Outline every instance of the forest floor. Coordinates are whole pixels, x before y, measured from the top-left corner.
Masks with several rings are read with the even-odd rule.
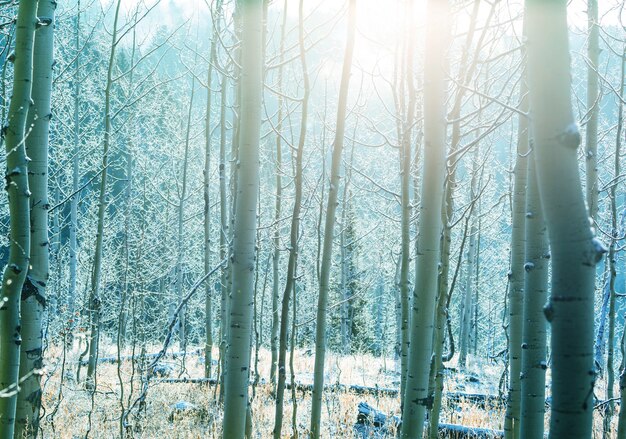
[[[97,389],[95,393],[86,390],[84,383],[75,381],[79,350],[77,346],[66,353],[63,367],[63,349],[59,347],[48,348],[41,427],[45,438],[84,438],[88,430],[90,438],[120,437],[120,419],[123,405],[125,410],[138,397],[139,381],[135,374],[132,392],[130,386],[132,367],[131,361],[123,361],[118,373],[118,364],[104,363],[98,364]],[[217,402],[219,389],[212,385],[189,383],[165,383],[154,377],[147,394],[145,410],[139,418],[131,416],[132,436],[143,438],[220,438],[222,410]],[[395,360],[361,354],[342,356],[331,354],[327,356],[325,383],[391,388],[399,388],[399,377]],[[354,438],[353,430],[359,402],[365,402],[385,413],[399,415],[399,398],[371,393],[359,394],[349,391],[326,391],[323,400],[322,438]],[[446,378],[444,392],[497,395],[503,365],[473,359],[463,373],[450,372]],[[268,380],[271,354],[266,350],[260,349],[258,367],[260,379],[252,402],[253,436],[257,438],[267,438],[272,436],[275,406]],[[501,430],[505,407],[483,407],[469,402],[451,403],[444,401],[440,422]],[[292,418],[294,408],[291,389],[285,395],[283,437],[293,437],[294,427],[300,437],[307,437],[311,399],[310,391],[296,390],[296,417],[294,426]],[[170,378],[202,378],[204,374],[203,356],[192,354],[184,358],[165,358],[159,363],[171,366]],[[295,354],[296,383],[312,384],[314,359],[308,350],[298,350]],[[602,438],[602,418],[596,409],[594,437]],[[102,345],[101,357],[117,355],[114,345]],[[178,412],[172,407],[181,402],[187,403],[188,410]],[[81,382],[86,374],[86,366],[81,368]],[[160,349],[155,346],[147,352],[156,352]],[[219,358],[216,350],[212,358]],[[454,371],[454,364],[449,365]]]

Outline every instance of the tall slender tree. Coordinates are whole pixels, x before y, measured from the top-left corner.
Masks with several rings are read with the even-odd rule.
[[[25,377],[18,395],[16,418],[16,437],[33,437],[37,435],[42,392],[38,370],[43,368],[43,316],[47,301],[46,289],[49,273],[48,210],[48,155],[49,125],[51,117],[51,97],[53,66],[53,39],[55,0],[39,0],[37,13],[39,21],[46,24],[35,32],[33,64],[32,104],[28,113],[27,125],[30,131],[26,139],[26,152],[30,160],[28,167],[28,182],[31,193],[30,204],[31,247],[29,265],[21,296],[21,310],[22,344],[20,348],[20,377]]]
[[[346,50],[345,49],[339,93],[335,137],[333,146],[329,188],[325,221],[320,273],[316,326],[314,380],[312,396],[311,419],[311,437],[317,439],[320,435],[321,412],[324,381],[324,372],[327,336],[327,313],[334,233],[340,177],[341,162],[344,140],[347,111],[347,104],[350,78],[355,41],[356,25],[356,0],[349,0]]]
[[[405,25],[409,31],[404,42],[405,52],[399,55],[403,56],[400,82],[401,86],[399,103],[403,103],[405,92],[407,97],[406,108],[399,108],[404,119],[400,127],[400,137],[399,159],[400,163],[401,231],[400,275],[399,282],[401,302],[401,394],[403,394],[406,384],[406,376],[408,364],[409,338],[410,294],[409,270],[410,254],[410,229],[411,211],[410,194],[412,134],[415,122],[416,92],[414,84],[414,59],[415,33],[412,21],[414,14],[414,0],[406,2],[404,10]]]
[[[89,349],[89,359],[87,367],[87,386],[95,389],[95,380],[98,352],[98,346],[100,342],[100,324],[102,300],[100,296],[102,269],[102,257],[104,237],[104,224],[106,215],[109,166],[109,151],[111,147],[112,125],[111,97],[113,86],[113,70],[115,66],[115,56],[119,42],[117,32],[121,5],[122,1],[118,0],[115,9],[115,14],[113,20],[113,31],[111,35],[111,47],[109,53],[106,84],[104,91],[104,140],[102,146],[102,168],[100,178],[100,190],[98,196],[98,222],[96,232],[96,239],[89,295],[89,322],[90,326]]]
[[[36,22],[37,0],[24,0],[19,3],[15,34],[13,86],[13,92],[10,99],[7,124],[3,129],[6,153],[5,189],[8,195],[10,230],[10,241],[8,261],[4,271],[0,293],[0,391],[6,392],[6,396],[0,398],[0,437],[12,439],[15,429],[16,409],[19,373],[20,347],[22,341],[20,325],[20,299],[29,266],[30,248],[30,196],[28,176],[28,161],[25,148],[27,114],[31,104],[31,94],[34,35]]]
[[[207,97],[205,121],[205,160],[203,174],[204,216],[204,262],[205,274],[211,270],[211,218],[210,214],[211,210],[210,186],[212,138],[211,119],[213,98],[214,90],[212,90],[214,71],[213,67],[217,60],[217,36],[221,29],[220,25],[221,21],[222,0],[218,0],[215,5],[213,25],[213,38],[211,39],[210,54],[207,75]],[[211,284],[207,281],[205,289],[205,377],[210,378],[211,374],[213,339],[213,317],[211,292],[212,292]]]
[[[547,364],[547,325],[542,311],[547,298],[549,254],[546,227],[538,191],[534,156],[529,156],[526,199],[525,242],[523,321],[521,375],[521,413],[520,438],[540,438],[544,437],[545,387]],[[528,141],[528,133],[524,136]],[[527,128],[527,121],[523,123]]]
[[[224,260],[227,256],[228,235],[227,234],[229,229],[228,222],[226,177],[226,94],[228,81],[227,76],[223,74],[220,89],[220,135],[219,158],[218,170],[219,184],[220,221],[219,246],[220,260]],[[227,286],[228,268],[223,267],[221,271],[220,282],[220,363],[221,372],[219,378],[221,384],[219,393],[223,396],[226,353],[226,349],[228,330],[228,320],[229,292]]]
[[[614,411],[614,388],[615,379],[614,374],[615,348],[616,304],[617,258],[617,245],[620,238],[617,197],[618,185],[617,180],[621,174],[621,154],[623,123],[624,70],[624,60],[622,59],[621,66],[617,130],[614,155],[614,179],[609,189],[609,195],[611,226],[611,232],[607,260],[609,272],[608,286],[609,300],[608,315],[609,319],[606,374],[606,403],[603,426],[603,433],[605,437],[611,437],[612,423]]]
[[[529,89],[531,124],[540,196],[548,228],[552,266],[551,295],[543,311],[551,324],[552,380],[552,399],[549,438],[589,438],[592,432],[593,396],[595,373],[593,361],[594,285],[595,266],[606,250],[594,236],[590,226],[578,169],[577,152],[580,142],[580,134],[573,115],[571,99],[571,83],[566,0],[547,2],[539,0],[526,0],[526,18]]]
[[[185,206],[187,198],[188,187],[189,157],[190,151],[191,131],[195,90],[195,75],[191,74],[191,89],[187,106],[187,117],[185,133],[183,162],[181,173],[182,171],[177,209],[177,255],[175,271],[176,276],[175,280],[178,299],[178,303],[181,304],[185,295],[183,282],[184,282],[183,270],[185,246],[184,238]],[[183,306],[179,316],[178,325],[179,335],[179,342],[181,351],[186,351],[187,343],[187,328],[186,307]]]
[[[279,332],[281,324],[279,318],[279,305],[280,299],[279,295],[280,285],[279,267],[280,259],[280,219],[282,203],[282,134],[284,104],[282,95],[285,48],[286,24],[288,9],[288,1],[285,0],[282,12],[283,16],[281,28],[280,45],[280,54],[278,72],[277,85],[279,93],[277,100],[278,108],[276,130],[277,131],[276,142],[275,206],[274,215],[275,220],[273,241],[274,247],[274,252],[272,260],[273,264],[272,301],[272,316],[271,337],[270,344],[272,356],[270,370],[270,382],[275,383],[279,353]]]
[[[478,56],[486,36],[486,25],[475,47],[473,60],[469,59],[476,29],[478,16],[480,9],[481,0],[475,0],[473,6],[468,30],[459,70],[459,80],[466,85],[457,88],[454,100],[454,104],[449,117],[452,121],[452,128],[446,175],[444,186],[444,207],[442,211],[442,221],[443,227],[440,248],[441,268],[439,274],[437,304],[435,322],[435,334],[433,342],[434,355],[430,374],[430,378],[433,403],[430,417],[429,436],[434,439],[438,433],[437,429],[441,405],[444,379],[443,360],[443,351],[445,340],[445,328],[450,326],[449,306],[452,289],[449,281],[455,193],[457,184],[457,155],[461,139],[461,111],[465,93],[477,66]],[[453,345],[451,351],[446,354],[448,362],[453,354]],[[492,17],[495,6],[492,6],[488,18]]]
[[[460,325],[459,350],[459,367],[466,367],[470,344],[472,317],[473,301],[474,282],[476,278],[477,240],[478,231],[475,210],[476,198],[478,197],[479,169],[479,165],[480,149],[478,144],[474,152],[474,157],[472,161],[472,174],[470,188],[470,199],[471,207],[468,213],[470,226],[468,240],[468,244],[466,256],[466,274]]]
[[[74,76],[73,117],[73,135],[72,139],[73,147],[72,172],[72,193],[75,194],[70,201],[70,219],[68,227],[69,231],[69,272],[68,311],[68,319],[66,327],[67,335],[67,342],[70,346],[73,339],[72,333],[76,323],[75,307],[76,301],[78,265],[77,256],[78,246],[77,239],[78,217],[78,212],[79,170],[80,133],[81,133],[80,109],[81,83],[80,77],[81,73],[80,63],[81,63],[80,31],[81,27],[80,22],[81,12],[80,0],[77,0],[77,11],[75,27],[75,43]]]
[[[598,70],[600,48],[599,50],[599,42],[598,5],[598,0],[587,0],[588,28],[587,59],[588,64],[587,71],[587,107],[588,117],[585,134],[586,193],[586,199],[590,217],[597,222],[598,208],[598,163],[597,154],[598,138],[599,90]]]
[[[525,232],[527,177],[528,173],[528,154],[529,146],[527,129],[526,116],[522,116],[519,122],[518,131],[518,139],[515,158],[512,204],[512,224],[508,298],[508,341],[509,377],[508,385],[507,406],[505,417],[504,432],[507,439],[519,439],[521,409],[520,378],[522,355],[523,305],[524,287],[524,244]],[[520,107],[523,112],[528,107],[526,82],[522,81],[520,89]]]
[[[237,199],[235,208],[232,259],[232,283],[227,355],[225,375],[223,434],[224,439],[244,438],[246,418],[243,414],[247,412],[251,342],[255,260],[256,254],[255,247],[257,223],[256,217],[259,182],[259,145],[261,114],[261,103],[263,84],[263,52],[262,48],[263,4],[262,0],[239,0],[239,11],[242,23],[241,44],[240,121],[239,135]]]
[[[304,0],[299,1],[299,40],[300,60],[303,78],[303,89],[301,118],[299,140],[295,160],[295,196],[291,224],[289,254],[286,283],[283,295],[280,319],[279,346],[278,351],[278,379],[276,393],[276,402],[275,421],[273,433],[275,439],[280,439],[282,427],[284,394],[286,383],[286,363],[289,311],[291,295],[295,290],[296,272],[298,255],[303,178],[303,155],[306,138],[310,85],[306,59],[304,21]]]
[[[422,438],[426,410],[429,406],[428,387],[430,366],[433,347],[434,318],[437,293],[438,267],[440,260],[440,235],[442,228],[442,211],[444,188],[446,149],[446,64],[448,37],[448,21],[449,5],[447,0],[429,0],[427,4],[427,22],[424,67],[424,157],[423,161],[419,233],[419,249],[415,288],[413,292],[409,357],[406,388],[403,397],[403,420],[401,431],[401,438]]]
[[[95,389],[95,378],[100,335],[101,301],[100,297],[105,220],[107,203],[107,194],[109,154],[112,132],[112,123],[111,98],[113,83],[113,72],[115,64],[117,47],[119,43],[117,30],[122,0],[118,0],[116,5],[108,63],[104,106],[104,133],[102,163],[98,201],[97,226],[94,258],[91,278],[89,303],[90,331],[89,351],[87,375],[87,384],[89,388]]]

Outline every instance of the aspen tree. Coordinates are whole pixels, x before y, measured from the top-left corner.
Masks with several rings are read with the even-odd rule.
[[[442,228],[442,211],[444,188],[446,148],[446,57],[448,38],[448,23],[449,5],[446,0],[429,0],[427,4],[427,16],[426,41],[424,65],[424,157],[423,161],[419,233],[420,252],[418,256],[416,282],[412,300],[412,308],[409,359],[403,407],[403,420],[401,430],[401,438],[422,438],[426,410],[430,404],[428,384],[433,343],[434,317],[437,294],[438,267],[440,260],[440,235]]]
[[[119,42],[117,36],[119,14],[122,0],[118,0],[116,6],[112,34],[112,41],[109,55],[104,104],[104,135],[101,177],[98,200],[97,227],[94,258],[90,288],[89,309],[91,334],[90,334],[87,376],[87,387],[95,390],[95,378],[100,334],[101,302],[100,294],[103,250],[104,226],[107,202],[106,201],[108,176],[109,155],[112,128],[111,119],[111,96],[113,81],[113,71],[117,46]]]
[[[472,166],[472,174],[470,192],[470,199],[472,204],[468,214],[470,218],[469,221],[471,225],[468,240],[469,242],[466,255],[466,268],[465,289],[463,299],[460,327],[459,348],[459,358],[458,363],[460,367],[464,368],[467,364],[467,357],[470,343],[471,321],[473,292],[476,270],[476,244],[478,231],[477,230],[477,221],[474,207],[476,198],[478,197],[478,184],[480,152],[479,144],[475,150]]]
[[[8,195],[10,222],[10,243],[8,260],[4,271],[0,293],[0,391],[8,392],[8,396],[0,399],[0,438],[12,438],[14,434],[19,373],[20,347],[22,342],[20,326],[20,297],[29,266],[30,240],[30,194],[28,182],[28,160],[25,149],[27,113],[31,103],[31,93],[34,35],[36,22],[37,0],[23,0],[19,2],[15,36],[15,47],[12,55],[14,67],[13,92],[10,100],[7,124],[3,128],[6,152],[5,189]]]
[[[595,266],[606,250],[594,236],[590,226],[578,170],[577,151],[580,144],[580,134],[572,112],[570,62],[567,21],[567,2],[563,0],[548,2],[537,0],[526,0],[527,51],[531,124],[539,190],[548,229],[551,252],[552,269],[551,296],[543,311],[551,326],[552,378],[552,399],[549,438],[590,438],[592,433],[593,391],[596,373],[593,362],[594,292]]]
[[[276,384],[276,376],[279,352],[279,325],[282,325],[279,319],[279,303],[280,299],[279,295],[280,283],[279,269],[280,255],[280,221],[282,201],[282,141],[283,111],[283,95],[279,93],[278,98],[278,107],[276,131],[277,131],[276,142],[276,170],[275,181],[276,189],[275,212],[274,216],[275,220],[273,241],[274,247],[274,252],[272,260],[273,265],[272,300],[272,308],[271,341],[270,339],[271,353],[270,382]],[[285,46],[286,23],[288,10],[288,1],[285,0],[282,13],[283,17],[281,28],[280,45],[280,54],[277,83],[278,91],[282,93]]]
[[[237,183],[237,201],[235,206],[232,260],[232,283],[225,380],[223,435],[225,439],[243,438],[245,433],[246,413],[249,402],[248,397],[249,370],[250,362],[254,281],[257,200],[259,184],[259,138],[260,134],[263,67],[262,32],[262,0],[240,0],[238,4],[242,22],[241,44],[240,117]]]
[[[8,195],[10,234],[9,256],[4,270],[2,290],[0,294],[0,355],[2,359],[0,367],[0,391],[7,392],[0,400],[0,437],[7,431],[13,432],[18,377],[22,380],[30,377],[18,375],[19,362],[23,333],[20,316],[20,291],[25,283],[27,271],[29,267],[30,237],[28,230],[30,193],[27,172],[30,160],[26,155],[24,145],[30,134],[30,128],[27,123],[31,94],[34,31],[37,25],[46,25],[48,21],[37,22],[36,13],[37,1],[23,1],[19,3],[15,29],[15,42],[14,51],[7,59],[14,65],[13,78],[13,94],[10,100],[7,118],[2,130],[2,135],[6,149],[5,189]]]
[[[623,356],[621,367],[621,373],[619,378],[620,402],[622,408],[626,402],[626,360]],[[626,439],[626,410],[620,409],[618,418],[617,439]],[[620,91],[622,96],[624,95],[624,63],[626,59],[626,47],[622,53],[622,74]],[[618,139],[623,129],[623,104],[620,103],[620,106],[618,120]],[[622,334],[621,342],[620,344],[622,352],[626,352],[626,330],[624,330]]]
[[[340,177],[341,162],[344,140],[348,92],[355,40],[356,26],[356,0],[349,0],[347,34],[347,41],[344,56],[338,103],[335,138],[333,144],[329,187],[324,231],[320,273],[316,326],[314,380],[312,398],[310,433],[312,438],[317,439],[320,435],[320,427],[324,378],[324,371],[327,334],[327,312],[334,233]]]
[[[73,139],[72,182],[72,193],[77,194],[79,189],[79,160],[80,138],[81,127],[80,120],[80,97],[81,93],[80,68],[81,57],[80,38],[80,0],[77,0],[77,7],[75,45],[76,54],[74,62],[74,79],[73,126]],[[78,196],[74,195],[70,201],[69,243],[69,281],[68,304],[68,320],[66,328],[67,334],[67,344],[71,345],[73,338],[72,332],[76,325],[75,305],[76,301],[77,283],[77,252],[78,248],[77,241],[78,215]]]
[[[617,439],[626,439],[626,410],[620,410],[618,420]],[[622,369],[619,382],[620,392],[620,402],[626,401],[626,369],[622,363]],[[625,343],[626,337],[622,334],[621,347],[623,351],[626,349]]]
[[[412,0],[405,4],[405,18],[409,32],[406,43],[406,52],[403,56],[404,68],[402,74],[401,83],[405,85],[407,94],[406,115],[401,127],[401,143],[399,151],[401,191],[401,240],[400,277],[399,282],[401,302],[401,395],[406,387],[406,375],[408,366],[410,305],[409,289],[410,233],[411,205],[410,200],[411,155],[412,129],[415,122],[416,92],[413,81],[414,69],[414,41],[415,35],[414,26],[411,22],[414,9],[414,1]],[[403,86],[399,93],[404,96],[405,90]]]
[[[590,217],[597,222],[598,208],[598,178],[597,159],[599,96],[598,66],[600,49],[599,45],[598,0],[587,0],[588,33],[587,54],[587,105],[588,119],[586,124],[585,141],[586,192],[586,199]]]
[[[22,344],[20,348],[20,377],[29,377],[22,383],[18,397],[16,415],[16,437],[33,437],[37,435],[42,394],[39,371],[43,366],[43,316],[47,301],[46,287],[49,275],[48,212],[49,206],[47,190],[48,178],[48,155],[49,125],[51,117],[51,96],[53,65],[53,39],[55,0],[39,0],[37,13],[39,22],[47,23],[35,32],[33,59],[32,104],[28,112],[27,125],[30,131],[26,138],[26,152],[30,160],[28,166],[28,182],[31,193],[30,202],[30,223],[31,229],[30,248],[30,263],[22,291],[21,308]]]
[[[349,189],[352,175],[352,169],[354,162],[354,152],[355,142],[351,141],[350,157],[347,161],[345,168],[344,180],[341,207],[341,218],[340,223],[342,227],[339,233],[340,237],[340,264],[341,268],[339,289],[341,293],[340,328],[341,344],[340,344],[342,355],[350,355],[352,348],[352,336],[354,317],[354,307],[352,301],[356,291],[356,280],[357,276],[355,264],[355,247],[356,235],[354,227],[354,213],[352,209],[352,194]],[[352,136],[352,140],[356,138],[356,134],[358,127],[358,123],[355,123]]]
[[[133,209],[133,159],[134,155],[133,148],[133,135],[126,137],[123,154],[125,162],[125,171],[124,205],[125,210],[122,242],[118,245],[121,251],[120,257],[123,262],[119,267],[119,274],[122,286],[119,296],[119,309],[116,340],[117,350],[117,355],[121,357],[121,351],[125,345],[129,318],[129,306],[130,280],[129,282],[131,259],[131,225]],[[128,59],[128,89],[133,87],[136,64],[137,43],[136,26],[133,26],[131,47]],[[120,406],[124,406],[124,387],[121,370],[121,362],[118,360],[118,379],[120,383]],[[136,22],[139,10],[136,8],[133,14]],[[123,426],[120,425],[120,434],[123,438]],[[122,193],[119,189],[113,192]],[[124,418],[120,416],[120,421]]]
[[[543,307],[547,300],[549,253],[546,228],[537,185],[535,161],[531,150],[528,162],[528,171],[526,197],[524,286],[521,379],[521,415],[520,438],[544,438],[545,395],[545,387],[547,363],[547,326],[543,312]],[[526,138],[519,141],[528,141],[528,130],[526,118],[522,117],[519,122],[525,126],[519,135]]]
[[[524,151],[527,173],[524,194],[514,193],[514,207],[519,208],[517,204],[525,198],[524,217],[524,244],[522,326],[520,376],[520,400],[519,437],[543,438],[545,406],[545,380],[547,365],[546,353],[547,329],[543,309],[547,296],[547,289],[549,249],[547,243],[547,232],[537,186],[536,165],[530,143],[528,116],[520,114],[518,124],[518,150]],[[529,109],[528,96],[527,72],[525,68],[522,73],[520,111],[527,114]],[[514,217],[518,222],[522,221],[521,217]]]
[[[178,303],[181,304],[184,298],[183,271],[184,254],[185,250],[184,237],[184,226],[185,202],[187,198],[188,176],[190,141],[194,99],[195,95],[195,76],[192,74],[190,95],[189,97],[185,136],[184,152],[182,168],[182,179],[180,187],[179,200],[177,208],[177,258],[175,272],[176,270],[176,289],[178,296]],[[180,313],[178,324],[180,349],[184,352],[187,347],[187,331],[186,307],[183,307]]]
[[[611,222],[611,238],[607,258],[609,270],[609,283],[608,287],[609,297],[609,319],[606,379],[607,383],[606,392],[606,403],[603,426],[603,433],[605,437],[611,437],[611,427],[614,410],[614,371],[615,343],[616,303],[617,251],[616,247],[619,239],[619,235],[617,197],[618,183],[616,180],[611,183],[609,191]],[[621,151],[623,124],[624,69],[624,60],[622,57],[621,68],[618,113],[617,131],[615,144],[614,161],[614,179],[617,179],[621,174]]]
[[[299,138],[295,161],[295,196],[291,223],[289,256],[286,283],[281,307],[278,358],[278,379],[276,391],[276,401],[275,420],[273,434],[275,439],[280,439],[282,429],[284,394],[286,383],[286,359],[290,301],[292,292],[295,292],[296,273],[299,245],[300,222],[302,198],[303,174],[303,154],[306,136],[310,87],[304,42],[304,0],[299,1],[299,40],[300,60],[303,78],[303,87],[302,108]],[[294,332],[292,328],[292,350]],[[294,299],[294,313],[295,311],[295,297]]]
[[[213,66],[217,60],[216,52],[217,48],[218,35],[220,31],[222,0],[217,0],[215,8],[215,18],[213,24],[213,38],[211,39],[210,54],[207,76],[207,98],[205,122],[205,159],[203,175],[204,217],[204,262],[205,274],[211,270],[211,237],[210,194],[211,152],[212,141],[211,120],[211,110],[213,99],[213,91],[211,87],[213,83]],[[210,378],[211,374],[213,341],[212,310],[211,285],[207,281],[205,289],[205,377]]]
[[[225,151],[226,145],[226,103],[227,75],[222,76],[220,95],[220,137],[219,156],[218,173],[219,181],[220,225],[219,242],[220,260],[227,259],[227,233],[229,229],[228,224],[227,194],[226,185],[226,155]],[[223,395],[226,352],[226,348],[228,329],[228,317],[229,293],[227,287],[227,267],[222,267],[220,279],[220,375],[220,395]]]
[[[444,186],[445,190],[442,212],[442,221],[443,227],[440,246],[441,269],[439,273],[436,314],[435,321],[435,333],[433,342],[434,356],[430,372],[429,385],[429,392],[434,393],[432,407],[430,414],[429,437],[434,439],[439,434],[437,429],[441,405],[444,380],[443,363],[443,349],[445,341],[445,329],[449,324],[449,303],[452,290],[449,291],[449,280],[452,231],[452,220],[454,213],[454,199],[456,187],[456,157],[461,139],[461,113],[463,99],[466,91],[466,87],[459,87],[456,92],[454,103],[449,119],[453,121],[450,144],[449,158]],[[477,65],[478,56],[486,36],[486,25],[475,47],[473,59],[470,63],[471,46],[476,32],[477,21],[481,0],[475,0],[473,6],[467,35],[459,69],[459,80],[467,86],[474,75]],[[491,8],[487,22],[492,18],[495,4]],[[452,350],[447,361],[451,359]]]
[[[521,407],[520,378],[522,355],[523,296],[524,290],[524,250],[527,178],[528,170],[528,143],[527,124],[525,120],[519,120],[518,138],[515,162],[512,201],[512,223],[510,261],[509,271],[508,308],[508,334],[509,379],[507,401],[507,407],[505,415],[504,431],[506,439],[519,439]],[[526,84],[523,80],[520,90],[521,101],[520,108],[524,111],[527,107],[527,89]]]

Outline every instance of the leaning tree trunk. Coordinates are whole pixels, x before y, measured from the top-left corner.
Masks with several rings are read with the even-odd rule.
[[[20,321],[20,297],[28,269],[30,246],[30,197],[28,177],[28,161],[25,151],[25,133],[27,114],[30,106],[32,77],[33,50],[37,5],[37,0],[21,0],[19,4],[15,35],[13,91],[9,106],[7,125],[4,129],[6,153],[6,171],[5,176],[10,218],[10,243],[8,260],[4,271],[0,297],[0,391],[8,391],[7,397],[0,397],[0,437],[12,439],[14,433],[21,340]]]
[[[339,94],[335,136],[334,140],[330,176],[330,185],[328,195],[324,232],[319,285],[319,291],[316,326],[314,380],[312,395],[311,422],[311,437],[317,439],[320,435],[320,426],[324,380],[324,368],[326,348],[326,324],[331,264],[332,266],[332,252],[340,175],[340,168],[344,139],[348,92],[355,40],[356,26],[356,0],[349,0],[347,36]]]
[[[118,0],[116,8],[112,36],[112,43],[110,52],[105,93],[105,100],[104,117],[105,121],[102,166],[99,198],[98,203],[98,218],[92,276],[89,306],[91,333],[89,347],[89,352],[87,376],[87,386],[95,390],[95,379],[99,341],[101,302],[100,296],[104,225],[106,209],[106,200],[109,151],[111,140],[111,93],[116,50],[118,42],[117,35],[117,29],[121,0]]]
[[[33,69],[32,104],[29,110],[27,124],[31,129],[26,139],[26,151],[30,161],[28,168],[28,182],[31,193],[30,222],[31,230],[29,266],[21,297],[21,313],[22,343],[20,349],[20,377],[26,378],[21,387],[17,402],[15,436],[20,438],[25,437],[33,437],[37,436],[42,392],[40,382],[41,376],[37,371],[43,368],[43,334],[42,319],[46,304],[46,287],[49,276],[48,213],[49,206],[47,189],[48,177],[48,160],[49,126],[51,115],[51,93],[52,83],[54,14],[57,3],[53,0],[39,0],[37,13],[40,21],[49,24],[36,30],[33,55],[34,59]]]
[[[303,0],[299,2],[299,41],[300,57],[303,79],[303,91],[300,130],[298,146],[295,161],[295,196],[291,224],[289,254],[286,283],[281,308],[278,356],[278,378],[276,390],[276,398],[275,421],[273,433],[275,439],[280,439],[282,430],[284,393],[286,385],[286,364],[289,311],[292,290],[295,294],[296,269],[297,265],[299,232],[302,198],[303,174],[303,154],[306,138],[309,96],[310,88],[308,71],[306,62]],[[294,330],[292,330],[292,352],[294,348],[293,344]],[[295,326],[295,314],[292,322]],[[294,315],[296,304],[294,299]]]
[[[418,258],[415,289],[413,294],[408,371],[403,407],[403,421],[401,431],[401,438],[422,438],[426,410],[429,406],[428,389],[430,364],[433,344],[434,317],[437,294],[438,266],[440,259],[440,235],[442,228],[442,208],[445,171],[446,147],[446,60],[449,6],[447,0],[429,0],[427,4],[427,34],[424,68],[424,145],[423,178],[421,192],[419,239],[420,252]]]
[[[541,201],[544,208],[550,241],[552,265],[551,297],[543,310],[552,327],[552,397],[550,431],[550,438],[590,438],[592,433],[593,395],[595,372],[593,361],[594,289],[595,266],[606,250],[594,236],[590,227],[578,170],[577,158],[580,136],[572,111],[570,65],[566,9],[567,0],[547,2],[540,0],[526,0],[526,17],[529,88],[533,141]]]
[[[517,148],[514,175],[512,203],[512,226],[509,277],[508,302],[509,325],[508,346],[509,376],[507,406],[505,415],[504,432],[506,439],[520,439],[521,389],[520,377],[522,354],[523,306],[524,286],[524,247],[526,204],[526,192],[529,143],[525,116],[520,116]],[[521,111],[527,111],[527,83],[523,81],[520,87],[521,102],[520,107]]]
[[[538,191],[534,156],[529,157],[526,199],[525,244],[525,276],[524,291],[521,378],[521,415],[520,438],[544,438],[545,388],[547,362],[547,327],[543,313],[543,307],[547,299],[549,254],[546,227]]]
[[[257,197],[259,185],[259,141],[261,117],[262,77],[263,64],[262,49],[262,0],[241,0],[239,4],[242,22],[241,53],[241,74],[240,95],[241,99],[238,162],[237,202],[235,208],[232,261],[232,283],[227,356],[226,362],[223,431],[223,438],[228,439],[243,438],[245,431],[248,391],[251,344],[255,256]]]

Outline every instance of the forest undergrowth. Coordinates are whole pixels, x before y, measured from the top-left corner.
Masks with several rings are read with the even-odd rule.
[[[119,437],[121,412],[120,398],[123,389],[125,410],[138,396],[140,389],[139,370],[132,374],[132,361],[123,359],[120,371],[124,389],[120,385],[117,363],[103,363],[99,365],[97,383],[92,409],[92,393],[85,389],[84,382],[76,382],[77,367],[81,346],[76,341],[74,347],[65,351],[65,363],[63,367],[63,347],[51,346],[48,350],[48,365],[46,369],[43,402],[44,409],[41,425],[43,437],[69,439],[84,438],[88,430],[91,438]],[[194,383],[167,383],[163,379],[189,379],[202,378],[204,372],[203,355],[198,355],[199,350],[189,346],[190,354],[185,357],[167,357],[158,363],[167,367],[167,376],[154,376],[151,381],[145,406],[139,417],[131,416],[125,434],[141,438],[220,438],[222,433],[221,426],[222,413],[218,386]],[[326,383],[396,389],[399,385],[397,362],[393,359],[363,354],[345,355],[331,354],[327,360]],[[400,415],[400,402],[398,398],[382,395],[330,390],[324,394],[324,415],[322,419],[322,437],[335,438],[353,437],[359,402],[365,402],[387,414]],[[473,358],[464,372],[456,371],[455,358],[449,365],[444,392],[497,395],[502,369],[502,363]],[[253,438],[272,437],[275,405],[271,386],[268,381],[271,353],[262,347],[259,351],[258,366],[259,378],[252,403]],[[445,400],[440,422],[501,430],[505,406],[484,406],[468,401],[452,402]],[[307,437],[311,398],[310,392],[299,389],[295,391],[296,401],[296,427],[298,437]],[[294,362],[297,383],[311,384],[313,377],[313,358],[309,349],[295,351]],[[289,389],[286,395],[285,412],[286,426],[283,430],[283,437],[294,437],[293,412],[293,394]],[[594,438],[602,438],[601,406],[594,413]],[[117,352],[114,343],[103,344],[101,357],[117,357]],[[605,383],[599,380],[596,389],[604,392]],[[120,355],[129,357],[133,352],[128,348]],[[160,348],[153,346],[147,353],[157,352]],[[217,359],[220,354],[216,349],[212,358]],[[215,364],[212,369],[213,377],[218,372]],[[86,375],[84,365],[80,375]],[[131,375],[134,385],[130,387]]]

